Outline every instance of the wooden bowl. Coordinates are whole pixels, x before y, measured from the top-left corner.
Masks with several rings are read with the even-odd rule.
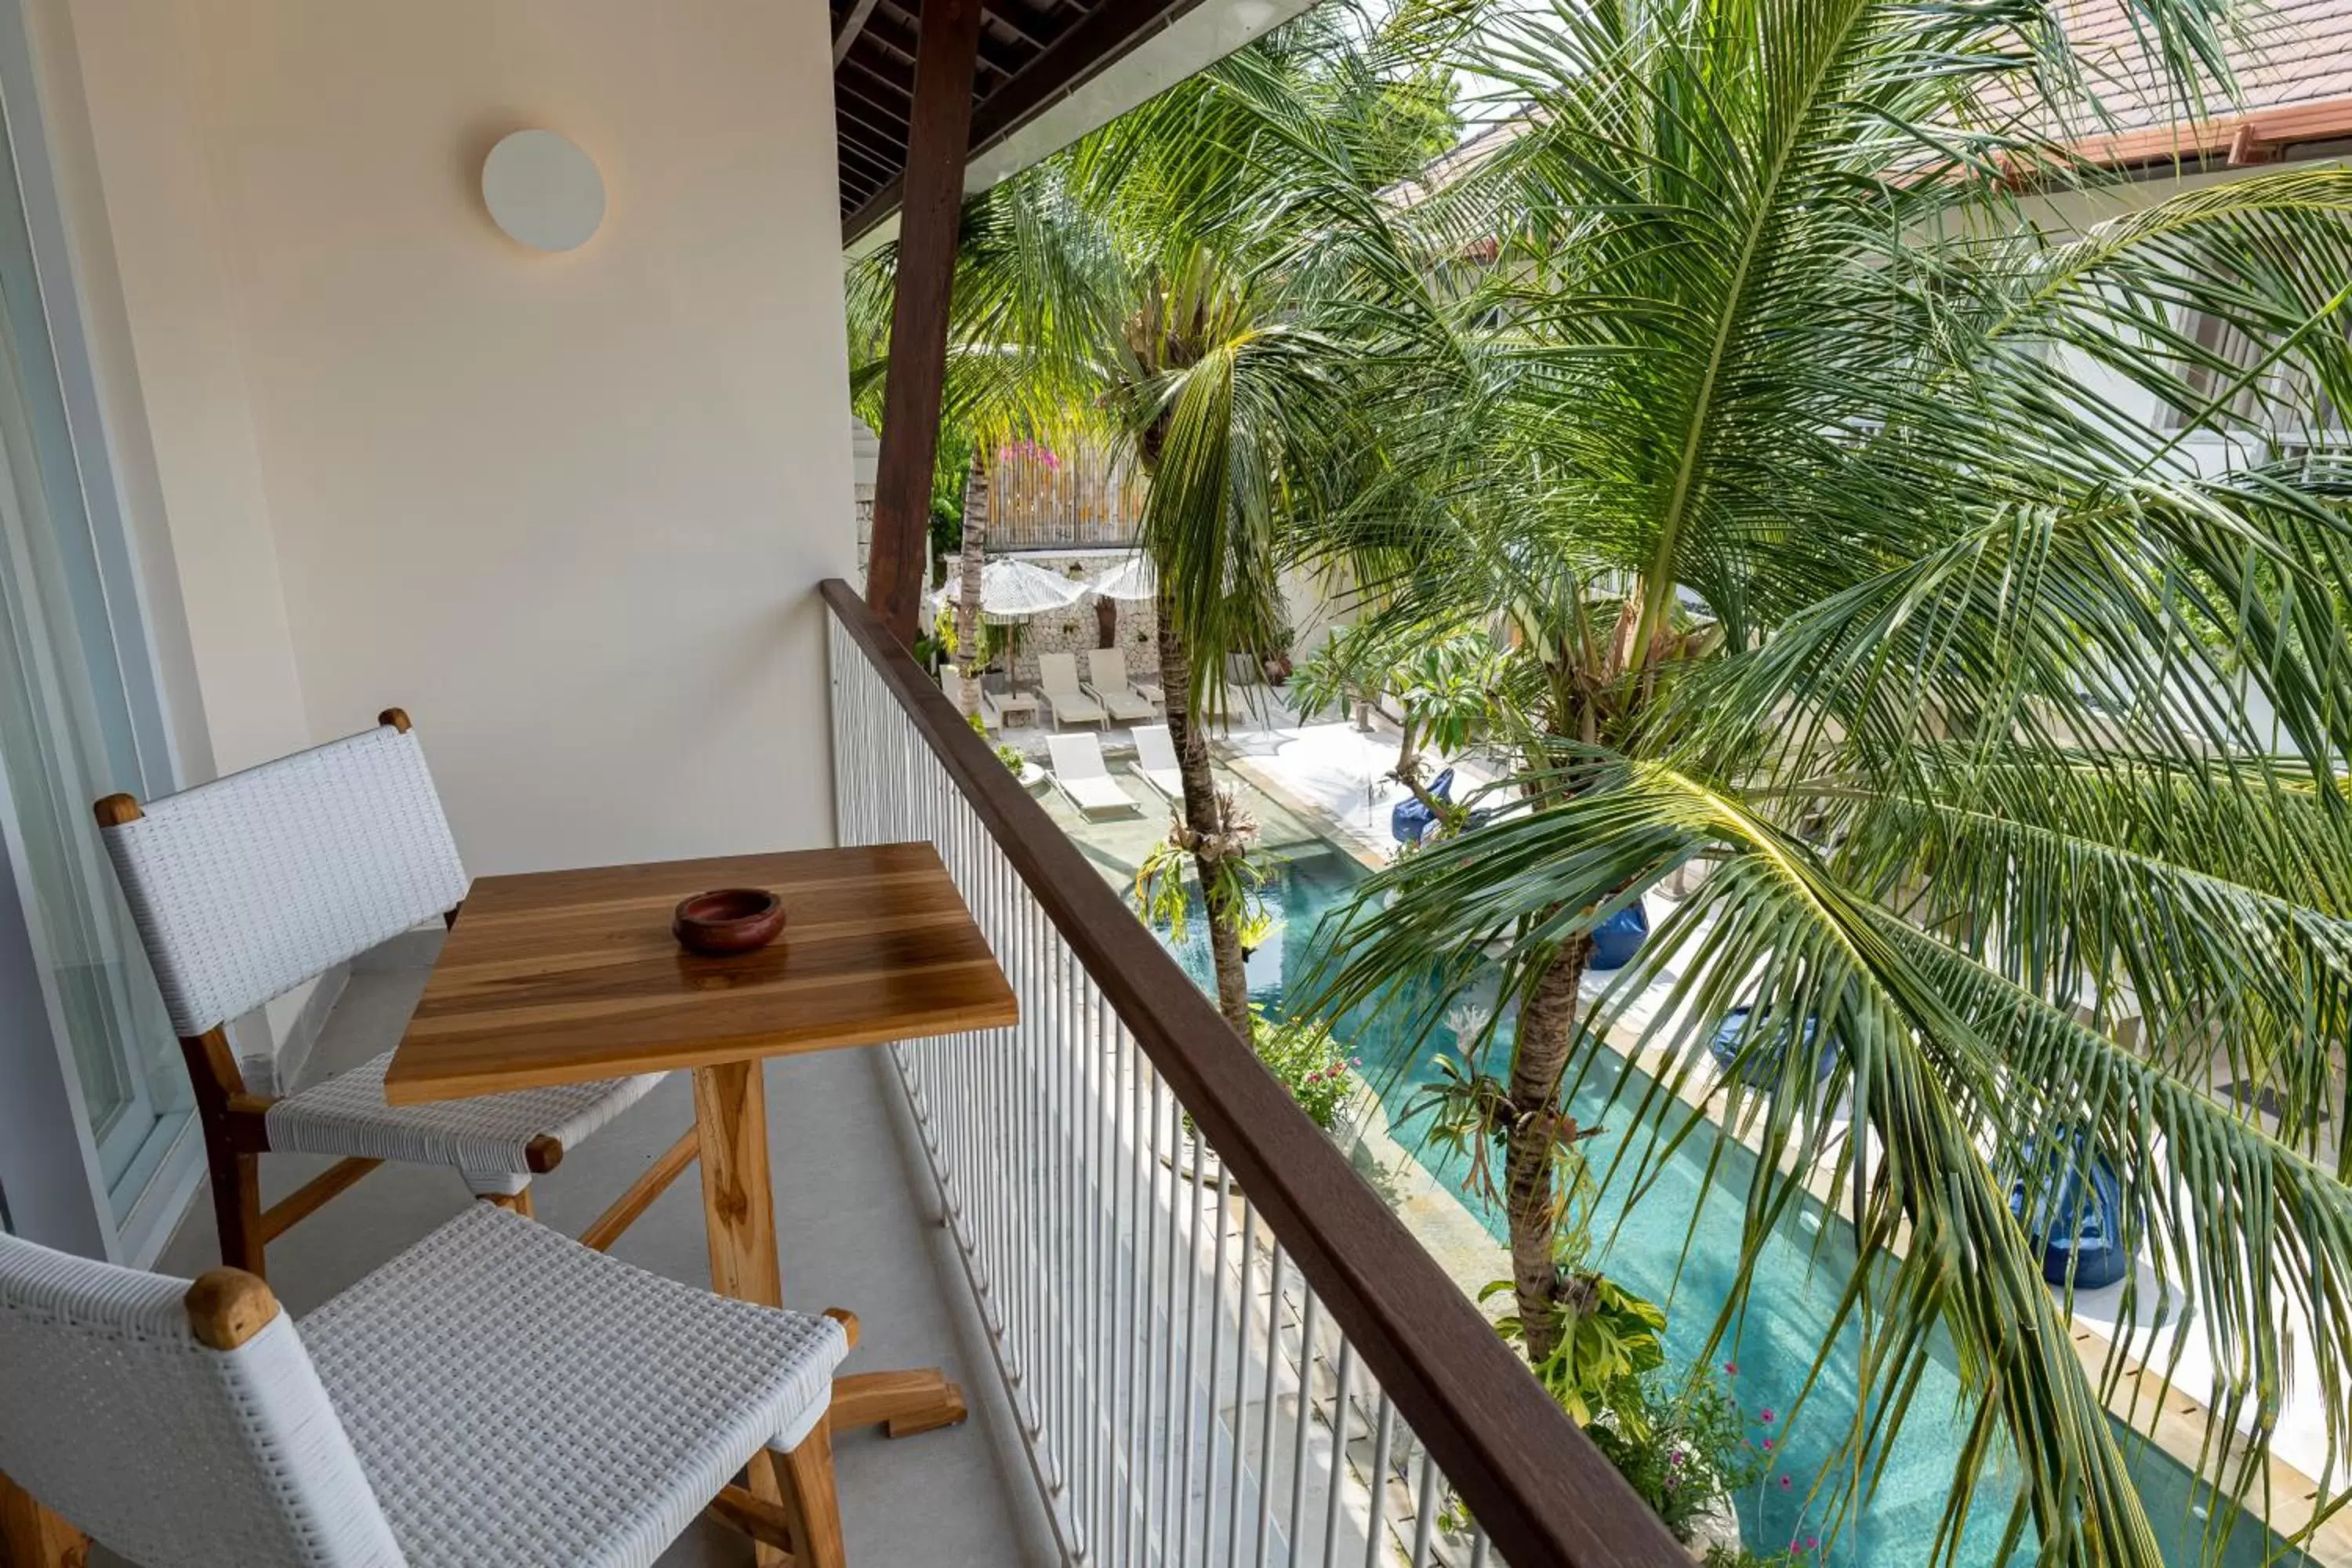
[[[679,943],[689,952],[708,956],[725,956],[755,951],[771,943],[783,929],[786,915],[780,897],[770,890],[745,888],[717,889],[696,894],[679,902],[674,913],[672,933]]]

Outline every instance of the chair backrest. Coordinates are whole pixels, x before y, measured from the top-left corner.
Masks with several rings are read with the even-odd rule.
[[[103,826],[101,832],[178,1034],[196,1037],[463,900],[468,882],[415,732],[388,722],[376,729],[249,769],[136,808],[133,818]]]
[[[1066,651],[1040,653],[1039,658],[1039,683],[1049,692],[1076,694],[1080,690],[1075,655]]]
[[[1176,770],[1180,765],[1169,727],[1165,724],[1135,726],[1131,732],[1138,752],[1138,761],[1146,770]]]
[[[138,1563],[204,1568],[397,1568],[405,1561],[291,1321],[256,1279],[223,1269],[195,1283],[89,1261],[0,1234],[0,1472],[114,1552]]]
[[[1107,691],[1125,691],[1130,684],[1123,649],[1115,647],[1088,649],[1086,656],[1092,683],[1097,689]]]
[[[950,661],[940,666],[938,678],[942,693],[952,702],[961,707],[962,696],[960,668]],[[989,710],[992,700],[981,675],[975,673],[970,679],[975,696],[983,713]]]
[[[1046,742],[1056,774],[1071,778],[1108,778],[1109,773],[1096,736],[1082,734],[1049,734]]]

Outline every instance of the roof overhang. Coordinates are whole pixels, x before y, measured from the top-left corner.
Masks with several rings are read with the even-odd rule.
[[[2293,158],[2301,149],[2352,139],[2352,96],[2269,107],[2235,116],[2084,137],[2071,144],[2068,152],[2088,163],[2120,169],[2218,159],[2237,167]]]
[[[964,184],[967,194],[978,192],[1041,160],[1306,9],[1312,0],[987,0]],[[867,253],[895,236],[905,154],[905,114],[911,87],[920,0],[833,0],[836,41],[835,88],[845,245],[853,256]]]

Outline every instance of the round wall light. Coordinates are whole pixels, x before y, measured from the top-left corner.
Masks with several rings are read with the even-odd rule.
[[[551,130],[525,130],[506,136],[490,150],[482,170],[483,197],[492,218],[504,232],[521,244],[541,251],[559,252],[577,248],[595,234],[606,210],[604,182],[593,160],[574,143]]]

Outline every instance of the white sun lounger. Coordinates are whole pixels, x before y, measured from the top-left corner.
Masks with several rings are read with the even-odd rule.
[[[1105,709],[1092,697],[1085,693],[1078,680],[1075,656],[1067,652],[1049,652],[1039,655],[1040,692],[1056,724],[1092,722],[1108,727]]]
[[[1110,774],[1096,737],[1082,734],[1069,735],[1054,734],[1046,736],[1053,782],[1084,812],[1116,810],[1141,811],[1141,806]]]
[[[1136,726],[1132,732],[1138,752],[1139,768],[1147,782],[1171,802],[1181,802],[1183,793],[1181,768],[1169,727],[1165,724]]]
[[[943,695],[961,711],[958,666],[950,661],[940,667],[938,678]],[[1002,729],[1002,713],[983,688],[980,690],[978,710],[986,727],[992,730]],[[973,683],[980,684],[976,676]]]
[[[1153,701],[1129,683],[1123,652],[1116,647],[1090,649],[1087,655],[1089,678],[1084,689],[1103,704],[1113,719],[1123,723],[1150,720],[1153,715]]]

